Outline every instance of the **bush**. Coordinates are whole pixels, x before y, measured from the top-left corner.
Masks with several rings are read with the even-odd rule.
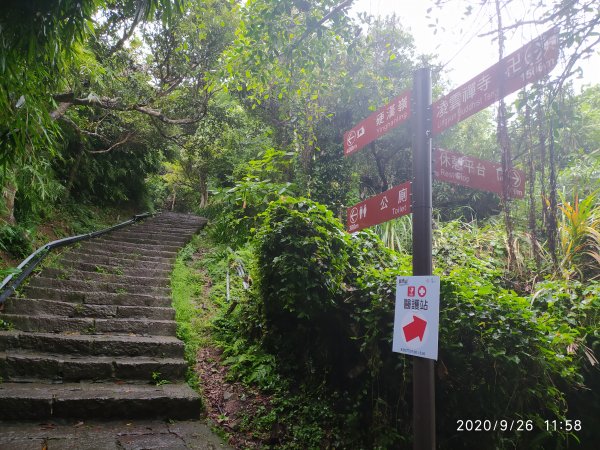
[[[7,224],[0,225],[0,249],[9,253],[15,257],[20,258],[24,258],[33,252],[33,248],[30,241],[30,237],[31,231],[19,225],[12,226]]]
[[[262,216],[256,239],[255,289],[235,314],[241,323],[236,327],[228,320],[229,337],[238,347],[231,355],[250,349],[256,361],[269,361],[299,392],[310,391],[309,386],[325,386],[315,401],[333,405],[338,418],[335,423],[344,430],[336,435],[349,439],[338,446],[362,446],[370,448],[408,447],[412,430],[412,377],[409,357],[393,353],[391,349],[396,275],[410,275],[410,257],[387,250],[372,232],[364,232],[348,235],[339,221],[323,206],[306,199],[285,198],[272,203]],[[448,261],[437,265],[444,273],[442,277],[439,360],[436,364],[438,434],[439,448],[534,448],[552,441],[559,448],[565,433],[546,434],[544,420],[562,419],[567,411],[566,395],[556,386],[571,386],[581,381],[575,362],[567,350],[577,340],[578,330],[554,317],[532,309],[530,301],[498,286],[496,266],[481,260],[484,255],[451,246],[436,253]],[[457,433],[457,419],[530,419],[535,432]],[[446,242],[463,241],[450,235],[463,232],[447,228]]]
[[[263,216],[263,224],[257,235],[257,263],[259,270],[257,275],[258,289],[264,312],[267,333],[265,344],[289,365],[290,370],[300,376],[329,373],[337,367],[343,369],[345,365],[337,359],[344,356],[347,343],[341,342],[345,334],[340,330],[345,326],[339,319],[344,318],[340,294],[345,273],[349,271],[349,258],[350,238],[341,225],[325,207],[306,199],[287,198],[272,203]]]

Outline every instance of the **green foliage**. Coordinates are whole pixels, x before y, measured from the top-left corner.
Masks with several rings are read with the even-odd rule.
[[[531,302],[540,317],[550,317],[559,333],[566,328],[576,331],[575,339],[566,349],[567,353],[574,359],[579,369],[578,374],[581,378],[578,383],[562,387],[568,396],[568,417],[579,418],[585,423],[595,423],[600,406],[600,281],[586,281],[555,279],[538,283],[534,288],[534,294],[531,298]],[[586,427],[577,436],[584,444],[597,442],[599,437],[597,428]]]
[[[584,198],[580,199],[578,193],[574,194],[572,203],[568,201],[562,195],[562,203],[559,207],[562,213],[559,229],[559,233],[562,250],[562,259],[559,264],[565,278],[570,279],[573,272],[577,273],[581,279],[600,277],[600,205],[597,201],[600,197],[600,191],[594,191]]]
[[[9,331],[13,329],[13,325],[9,322],[6,321],[2,319],[0,319],[0,330],[5,331]],[[3,380],[0,380],[0,384],[2,381]]]
[[[160,372],[153,372],[151,375],[153,383],[157,386],[160,386],[165,385],[171,383],[167,380],[162,378],[162,377]]]
[[[346,249],[349,243],[349,237],[339,222],[334,221],[332,213],[323,206],[306,199],[286,198],[271,205],[264,214],[263,225],[257,234],[258,250],[258,263],[262,270],[258,285],[265,304],[268,319],[275,312],[283,311],[300,319],[316,320],[327,311],[331,299],[340,289],[344,274],[348,269],[349,256]],[[281,323],[281,330],[288,328],[285,323]]]
[[[195,251],[198,245],[197,241],[192,241],[181,250],[177,258],[171,275],[172,297],[172,303],[176,312],[177,330],[177,336],[184,342],[185,348],[185,358],[191,368],[194,366],[196,359],[196,353],[203,339],[201,321],[198,315],[196,303],[200,300],[203,287],[203,280],[201,276],[185,263],[187,262]]]
[[[19,225],[12,226],[7,224],[0,224],[0,250],[5,251],[17,258],[24,258],[33,252],[33,249],[31,239],[32,230]]]
[[[320,401],[332,402],[331,419],[318,430],[313,430],[312,439],[318,436],[321,444],[311,439],[299,445],[324,445],[336,430],[346,430],[338,446],[360,445],[371,448],[407,447],[410,434],[411,380],[408,358],[391,352],[396,275],[410,275],[410,258],[387,250],[371,231],[347,235],[338,220],[322,206],[305,199],[284,198],[272,203],[264,214],[256,236],[254,286],[232,315],[224,315],[215,323],[234,375],[275,392],[282,388],[293,393],[310,391],[309,386],[322,386]],[[503,244],[489,245],[477,240],[486,234],[472,224],[468,234],[455,223],[436,230],[436,269],[442,276],[440,355],[436,368],[440,448],[509,448],[513,446],[538,448],[552,442],[564,446],[567,433],[546,434],[544,420],[565,418],[570,394],[584,382],[572,350],[589,325],[580,315],[571,322],[531,305],[530,300],[500,286]],[[506,414],[534,422],[537,433],[516,433],[456,434],[457,417],[508,418]],[[284,416],[294,406],[287,404],[278,417]]]
[[[450,274],[443,278],[441,297],[440,355],[438,362],[438,401],[447,412],[440,415],[440,426],[452,448],[472,448],[476,446],[491,448],[503,441],[520,442],[520,446],[533,447],[524,443],[551,436],[519,435],[509,437],[502,433],[487,433],[481,436],[457,436],[456,431],[456,419],[449,411],[471,411],[471,416],[475,410],[488,417],[503,418],[509,410],[512,416],[534,421],[536,430],[544,429],[543,421],[551,417],[559,420],[565,417],[567,409],[565,394],[554,386],[558,381],[577,382],[576,367],[565,349],[573,342],[576,332],[568,327],[557,327],[557,322],[547,317],[536,317],[527,300],[510,291],[499,288],[470,268],[457,266]]]
[[[285,169],[291,165],[290,154],[280,151],[270,149],[263,153],[261,158],[249,162],[244,174],[234,187],[222,190],[215,196],[213,207],[220,207],[219,215],[212,229],[212,236],[219,242],[240,245],[247,241],[262,220],[260,213],[264,211],[270,202],[286,195],[294,194],[297,189],[293,183],[285,181]]]

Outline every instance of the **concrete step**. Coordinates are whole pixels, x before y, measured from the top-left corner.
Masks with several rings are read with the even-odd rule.
[[[198,225],[174,222],[146,222],[148,223],[141,224],[137,227],[128,229],[129,231],[136,232],[138,231],[159,233],[166,232],[173,234],[173,233],[181,235],[190,236],[199,231],[204,225],[202,224]]]
[[[131,276],[120,274],[105,273],[96,271],[90,271],[71,269],[44,268],[40,274],[41,277],[51,278],[55,278],[63,280],[86,281],[91,281],[103,283],[116,283],[127,284],[133,287],[138,287],[141,289],[148,287],[168,287],[170,284],[170,278],[167,276],[149,275],[151,276]]]
[[[11,298],[7,300],[3,313],[8,314],[30,315],[33,316],[51,314],[57,316],[71,317],[73,318],[82,317],[105,318],[126,318],[166,320],[175,320],[175,312],[173,308],[167,307],[126,306],[110,304],[89,304],[68,302],[64,302],[55,300],[20,298]]]
[[[0,388],[0,419],[7,420],[70,418],[75,419],[121,419],[144,418],[183,419],[197,419],[201,411],[201,404],[198,394],[184,383],[157,385],[143,384],[96,383],[65,383],[61,384],[39,383],[1,383]]]
[[[171,297],[164,295],[139,294],[123,292],[112,293],[106,292],[100,292],[80,291],[42,286],[42,287],[30,285],[24,288],[24,296],[28,298],[54,300],[76,303],[103,305],[128,306],[167,307],[171,307]]]
[[[123,247],[130,248],[134,251],[137,249],[153,250],[178,252],[184,244],[173,244],[175,243],[161,241],[157,242],[146,242],[142,243],[138,242],[133,242],[124,239],[106,236],[101,236],[93,240],[88,241],[91,242],[96,242],[110,244],[116,244]]]
[[[154,263],[145,263],[135,262],[131,265],[125,264],[107,264],[99,263],[97,259],[89,262],[85,261],[80,261],[64,258],[62,258],[59,263],[60,268],[65,269],[70,269],[79,270],[87,272],[94,272],[118,275],[149,277],[169,277],[172,269],[169,265],[161,265]]]
[[[106,283],[90,280],[64,280],[39,276],[32,278],[29,282],[29,286],[88,292],[128,293],[132,294],[139,293],[153,295],[170,296],[170,288],[164,287],[148,286],[132,285],[125,283]]]
[[[111,263],[122,264],[149,263],[154,263],[171,266],[175,258],[171,257],[151,256],[133,255],[126,253],[121,253],[117,254],[112,251],[100,248],[92,249],[85,249],[77,247],[65,252],[61,255],[63,258],[72,259],[76,258],[88,261],[93,261],[97,257],[99,262],[107,258]]]
[[[26,332],[15,330],[0,331],[0,351],[4,351],[18,349],[40,351],[58,354],[110,356],[126,356],[135,357],[139,356],[152,357],[183,358],[184,352],[183,342],[173,336],[151,336],[109,335],[86,335],[55,333],[44,333]]]
[[[153,244],[154,245],[169,245],[181,247],[190,240],[190,236],[174,234],[142,233],[128,231],[126,232],[115,232],[104,235],[105,239],[115,241],[128,242],[137,245]]]
[[[148,244],[138,245],[134,243],[99,237],[82,243],[81,248],[89,248],[100,247],[119,252],[123,252],[125,251],[134,255],[151,255],[162,256],[162,254],[166,254],[170,256],[177,253],[180,249],[182,247],[178,245],[156,244]]]
[[[161,239],[178,241],[191,239],[191,235],[195,234],[195,231],[191,232],[190,231],[184,232],[167,227],[163,227],[159,229],[155,230],[139,227],[131,227],[131,228],[119,230],[107,234],[107,236],[116,236],[133,237],[153,239]]]
[[[80,248],[85,253],[98,250],[117,256],[129,255],[128,257],[135,259],[137,257],[141,258],[148,257],[157,257],[171,259],[175,258],[179,249],[171,250],[162,250],[147,248],[144,246],[128,246],[114,242],[106,242],[98,239],[94,239],[81,244]]]
[[[83,334],[107,334],[111,333],[120,334],[151,335],[169,335],[174,336],[176,332],[176,322],[171,320],[137,319],[100,319],[83,317],[72,318],[50,315],[38,315],[34,316],[18,314],[0,314],[0,318],[9,323],[17,329],[22,331],[41,332],[71,332]]]
[[[0,376],[5,381],[34,381],[47,380],[67,382],[71,381],[94,380],[98,381],[117,380],[135,380],[147,382],[170,381],[168,382],[184,381],[187,365],[182,358],[122,357],[69,355],[57,355],[35,351],[10,350],[5,352],[0,352]]]

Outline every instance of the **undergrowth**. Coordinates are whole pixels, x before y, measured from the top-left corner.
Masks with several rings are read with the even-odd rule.
[[[177,330],[177,335],[184,343],[184,356],[188,365],[187,382],[197,390],[198,382],[194,369],[198,350],[202,345],[206,345],[208,338],[208,319],[212,310],[205,296],[207,292],[207,278],[200,269],[200,263],[192,257],[203,248],[205,239],[204,234],[195,236],[186,246],[181,249],[175,262],[171,276],[172,304],[176,312]]]
[[[273,203],[259,219],[254,238],[234,250],[222,245],[205,260],[214,283],[211,299],[219,309],[214,319],[214,339],[222,349],[230,378],[270,395],[270,406],[243,420],[241,430],[261,437],[265,448],[408,448],[411,444],[411,359],[391,352],[395,275],[410,273],[410,256],[387,251],[373,234],[365,231],[349,237],[328,211],[308,200],[283,198]],[[541,284],[535,300],[510,289],[511,283],[503,278],[503,244],[487,238],[488,229],[467,232],[456,223],[446,224],[436,232],[436,271],[442,278],[440,356],[436,366],[439,448],[567,448],[574,437],[564,432],[546,433],[543,420],[563,419],[570,410],[585,416],[583,405],[597,411],[597,395],[584,397],[586,387],[597,385],[598,371],[593,359],[597,351],[598,318],[594,311],[599,286],[579,287],[564,299],[556,293],[570,291],[563,284]],[[521,434],[492,433],[465,435],[456,432],[456,418],[479,416],[502,418],[508,413],[535,422],[537,433]],[[225,299],[227,267],[230,273],[229,301]],[[240,288],[246,278],[254,281],[248,289]]]

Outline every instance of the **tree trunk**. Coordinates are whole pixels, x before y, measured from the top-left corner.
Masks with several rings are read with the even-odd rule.
[[[200,207],[203,208],[207,206],[208,204],[208,187],[207,178],[205,175],[201,175],[200,178],[199,188],[200,198]]]
[[[65,196],[63,200],[66,201],[70,196],[71,191],[81,162],[84,151],[85,150],[81,147],[79,152],[71,169],[70,172],[66,188]]]
[[[8,180],[3,188],[2,195],[4,203],[5,209],[4,211],[1,211],[2,215],[1,214],[0,219],[12,225],[16,224],[16,220],[14,216],[14,207],[15,199],[17,191],[17,187],[12,181]]]
[[[385,172],[385,163],[377,152],[374,141],[370,147],[372,153],[375,159],[378,173],[380,181],[380,192],[386,191],[389,187],[388,181]]]
[[[173,190],[173,196],[171,206],[171,211],[175,211],[174,210],[176,199],[176,187],[174,187]]]
[[[513,268],[513,264],[516,262],[513,231],[513,227],[511,215],[509,190],[510,174],[512,167],[511,144],[508,132],[506,107],[504,99],[503,86],[501,82],[500,86],[499,99],[500,97],[497,116],[497,131],[498,139],[502,154],[502,164],[503,180],[502,185],[503,189],[502,196],[502,204],[504,212],[504,219],[507,236],[507,247],[508,259],[507,264],[509,272]],[[503,61],[504,43],[505,38],[503,33],[500,2],[495,0],[497,18],[498,38],[499,61]]]
[[[536,221],[537,219],[535,189],[536,173],[534,155],[534,149],[532,135],[532,128],[531,123],[533,119],[532,116],[531,106],[528,99],[526,106],[526,117],[525,121],[526,143],[528,154],[528,178],[529,182],[528,189],[528,201],[529,205],[528,220],[528,225],[530,236],[530,240],[537,270],[539,271],[541,267],[541,257],[538,246],[537,227]]]

